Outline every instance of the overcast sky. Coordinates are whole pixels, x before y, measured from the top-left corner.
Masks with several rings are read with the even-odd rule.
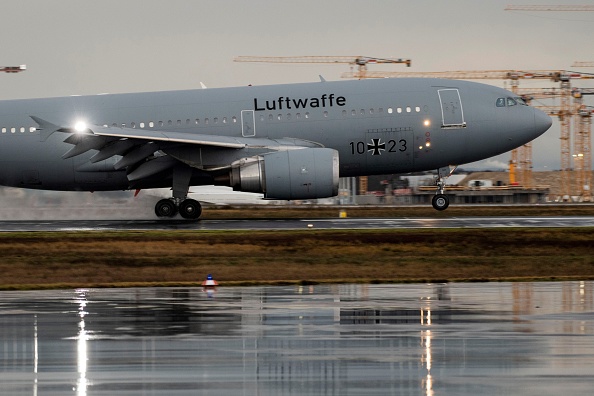
[[[0,99],[199,88],[202,81],[209,87],[218,87],[316,81],[320,73],[328,80],[338,80],[342,72],[349,71],[349,65],[289,65],[234,63],[231,59],[240,55],[285,56],[308,55],[357,55],[411,58],[413,62],[411,69],[399,64],[390,68],[377,65],[372,70],[428,71],[500,69],[571,69],[570,65],[577,60],[594,61],[594,12],[517,12],[503,11],[506,4],[568,4],[562,1],[498,0],[422,0],[410,1],[388,0],[365,1],[337,0],[310,1],[254,0],[246,1],[156,0],[28,0],[12,1],[2,0],[1,47],[0,65],[28,64],[26,73],[1,75]],[[551,130],[535,142],[534,163],[536,170],[559,168],[559,128],[556,120]],[[519,86],[554,86],[543,81],[522,82]],[[594,87],[594,80],[575,81],[573,86]],[[505,166],[510,155],[503,155],[491,161]],[[580,0],[580,4],[594,4],[593,0]],[[504,86],[503,82],[485,81],[493,85]],[[578,69],[583,72],[594,72],[594,69]]]

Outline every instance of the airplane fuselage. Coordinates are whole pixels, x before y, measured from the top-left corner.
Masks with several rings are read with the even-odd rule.
[[[513,93],[496,87],[471,82],[433,79],[385,79],[381,80],[346,81],[128,94],[112,94],[21,100],[0,101],[0,185],[57,190],[118,190],[132,188],[163,187],[171,183],[156,175],[130,182],[131,167],[113,168],[122,155],[114,155],[94,164],[88,161],[98,151],[92,149],[70,158],[61,158],[74,144],[63,140],[72,134],[54,133],[46,136],[31,115],[56,125],[72,127],[78,122],[127,131],[136,130],[138,136],[148,133],[174,133],[178,136],[205,135],[235,139],[249,144],[241,150],[192,144],[159,146],[157,151],[176,159],[200,172],[193,176],[191,184],[213,184],[208,171],[222,168],[237,160],[269,151],[265,142],[277,141],[283,146],[332,148],[338,152],[340,177],[398,173],[428,170],[480,160],[505,152],[528,142],[543,133],[550,125],[550,118],[540,111],[521,104],[498,106],[498,100],[513,98]]]

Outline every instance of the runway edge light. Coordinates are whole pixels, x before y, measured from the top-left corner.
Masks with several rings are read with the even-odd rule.
[[[205,280],[202,282],[202,286],[207,287],[214,287],[219,285],[217,281],[212,278],[214,277],[210,274],[208,274],[206,280]]]

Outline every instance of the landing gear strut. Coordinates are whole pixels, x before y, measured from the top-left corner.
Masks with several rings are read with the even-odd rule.
[[[449,198],[444,194],[445,184],[446,184],[445,180],[456,170],[457,166],[451,167],[438,168],[438,176],[436,180],[436,184],[438,188],[438,190],[432,200],[432,204],[433,208],[439,211],[442,211],[448,208],[449,204]]]

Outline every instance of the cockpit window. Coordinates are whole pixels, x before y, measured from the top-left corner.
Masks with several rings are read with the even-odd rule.
[[[505,98],[498,98],[496,102],[496,106],[499,107],[505,107],[506,103],[505,105],[506,101],[505,103]]]
[[[520,97],[514,97],[514,100],[520,105],[528,106],[528,104]]]
[[[516,99],[515,101],[513,98],[508,97],[507,100],[507,106],[513,106],[517,105]]]

